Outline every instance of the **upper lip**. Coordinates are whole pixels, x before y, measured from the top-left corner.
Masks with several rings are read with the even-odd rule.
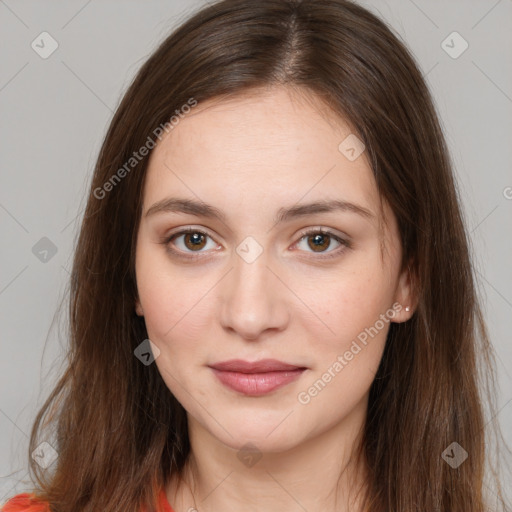
[[[304,369],[304,367],[285,363],[274,359],[265,359],[253,362],[237,359],[234,359],[209,365],[212,368],[223,371],[228,371],[246,373],[263,373],[277,371],[288,371],[300,369]]]

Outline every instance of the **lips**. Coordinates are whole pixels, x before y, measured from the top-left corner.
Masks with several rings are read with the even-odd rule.
[[[273,359],[266,359],[255,362],[250,362],[238,359],[237,359],[227,361],[213,364],[211,367],[222,371],[228,371],[244,373],[260,373],[297,370],[302,367],[289,364]]]
[[[252,362],[236,359],[213,364],[209,366],[221,383],[233,390],[240,393],[251,396],[258,396],[269,393],[290,383],[300,377],[306,368],[286,363],[272,359],[268,359]]]

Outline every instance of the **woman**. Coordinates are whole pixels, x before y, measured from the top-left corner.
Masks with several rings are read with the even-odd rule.
[[[408,51],[384,24],[365,9],[344,0],[264,0],[257,2],[226,0],[204,8],[169,36],[142,67],[116,112],[98,158],[74,260],[70,307],[70,365],[37,417],[31,436],[31,453],[46,461],[52,448],[58,458],[45,470],[32,458],[38,491],[12,498],[3,511],[212,511],[225,510],[420,511],[481,512],[498,499],[506,507],[497,482],[495,493],[486,495],[483,402],[487,399],[479,387],[480,363],[490,362],[492,354],[474,286],[467,239],[446,146],[427,86]],[[54,425],[55,443],[41,445],[43,427]]]

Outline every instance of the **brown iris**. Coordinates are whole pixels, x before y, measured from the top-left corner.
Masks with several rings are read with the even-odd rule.
[[[193,251],[200,250],[205,246],[206,242],[206,236],[197,232],[192,233],[186,233],[184,236],[184,242],[187,248]],[[189,244],[190,241],[190,246]]]
[[[321,252],[323,250],[328,248],[330,244],[330,236],[326,234],[322,234],[317,234],[308,236],[308,243],[309,247],[313,249],[313,251],[317,252]],[[310,240],[313,240],[313,243],[310,243]]]

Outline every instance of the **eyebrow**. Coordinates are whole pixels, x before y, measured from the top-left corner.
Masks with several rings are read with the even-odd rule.
[[[354,213],[371,220],[376,218],[375,214],[365,207],[349,202],[342,200],[323,200],[306,204],[298,205],[286,208],[280,208],[274,220],[275,224],[288,221],[295,218],[313,214],[337,211],[349,212]],[[226,218],[225,214],[217,208],[204,202],[188,199],[175,198],[169,197],[155,203],[146,211],[145,218],[159,213],[170,212],[191,214],[196,216],[217,219],[225,222]]]

